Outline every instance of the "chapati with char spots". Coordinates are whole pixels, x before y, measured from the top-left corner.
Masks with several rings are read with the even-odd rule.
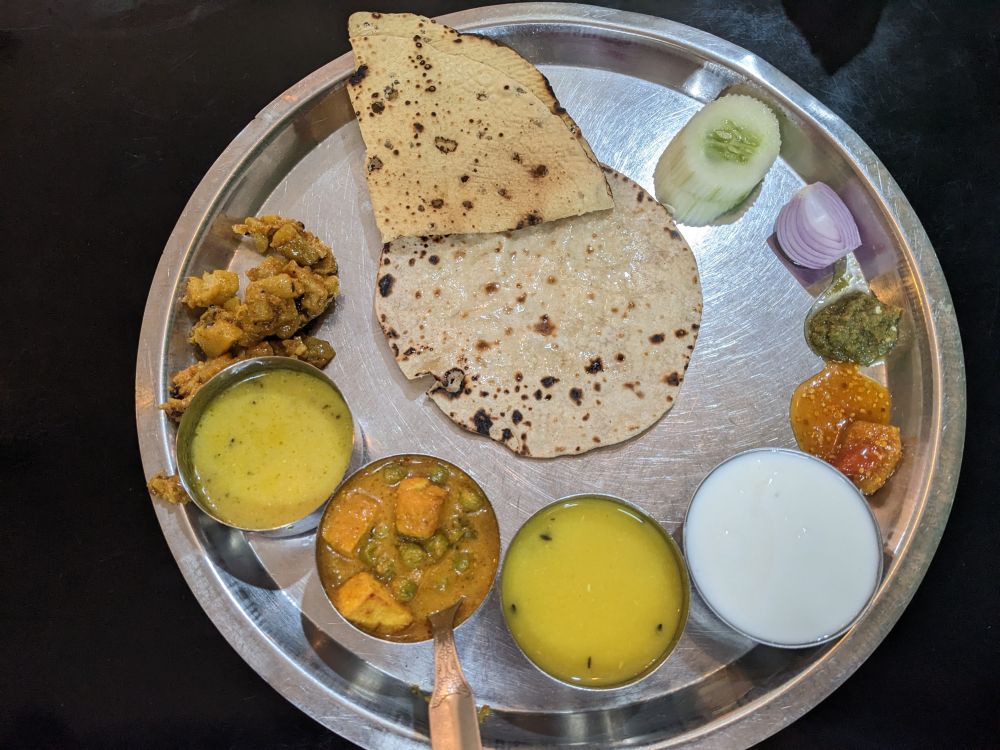
[[[451,420],[468,430],[490,437],[519,454],[542,457],[577,454],[626,440],[652,425],[675,404],[700,326],[702,303],[696,259],[664,207],[633,181],[605,167],[616,208],[502,234],[404,238],[383,247],[376,283],[376,315],[402,372],[411,379],[430,374],[437,380],[428,395]]]
[[[543,74],[513,50],[488,38],[456,31],[424,17],[411,14],[354,13],[349,19],[349,35],[358,68],[346,84],[366,147],[366,173],[373,209],[384,242],[403,236],[504,231],[612,207],[611,195],[600,166],[576,124],[559,104]]]

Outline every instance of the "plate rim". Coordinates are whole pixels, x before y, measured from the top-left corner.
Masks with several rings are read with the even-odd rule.
[[[543,2],[488,6],[440,16],[437,20],[462,30],[536,24],[573,25],[637,35],[662,44],[679,44],[754,80],[828,133],[877,195],[896,235],[905,239],[912,273],[927,325],[932,387],[930,470],[920,490],[916,521],[897,555],[898,561],[879,586],[879,605],[813,665],[781,687],[668,740],[650,743],[645,747],[748,746],[772,735],[811,709],[845,681],[870,656],[902,614],[924,576],[943,533],[955,496],[964,445],[966,411],[964,362],[961,339],[948,286],[929,239],[901,189],[875,154],[847,124],[791,79],[762,58],[719,37],[674,21],[644,14],[585,5]],[[145,305],[136,361],[136,420],[144,473],[175,469],[165,416],[156,407],[167,385],[163,362],[176,305],[179,270],[201,236],[214,206],[222,200],[233,179],[284,121],[354,72],[353,53],[349,51],[300,80],[263,108],[235,137],[205,174],[187,203],[165,245]],[[251,622],[209,561],[184,509],[153,500],[154,510],[175,560],[200,605],[232,647],[268,683],[303,712],[355,743],[372,746],[388,730],[402,747],[424,747],[421,734],[386,720],[335,694],[336,703],[317,701],[301,680],[323,687],[316,679],[293,666]]]

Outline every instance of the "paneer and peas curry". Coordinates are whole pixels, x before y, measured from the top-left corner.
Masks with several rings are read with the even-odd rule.
[[[488,594],[498,565],[500,544],[497,517],[481,489],[467,474],[450,464],[425,455],[395,456],[373,463],[347,480],[329,503],[320,525],[317,561],[323,587],[335,607],[347,620],[371,635],[391,641],[410,642],[429,639],[432,632],[426,616],[453,604],[461,595],[465,597],[455,619],[456,625],[468,618]]]

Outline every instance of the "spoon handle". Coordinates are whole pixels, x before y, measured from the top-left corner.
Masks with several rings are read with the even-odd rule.
[[[452,628],[435,628],[434,639],[435,681],[429,707],[431,750],[482,750],[475,699],[459,664]]]

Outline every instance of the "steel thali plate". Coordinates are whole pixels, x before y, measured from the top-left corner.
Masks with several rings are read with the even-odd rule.
[[[184,277],[224,266],[240,272],[260,261],[228,228],[247,214],[278,213],[298,219],[332,246],[341,266],[342,297],[315,334],[332,341],[339,354],[326,369],[350,402],[361,432],[352,466],[395,452],[429,452],[466,468],[486,490],[497,511],[504,548],[526,517],[555,498],[585,491],[606,491],[638,504],[677,536],[693,489],[711,468],[733,453],[756,446],[793,446],[787,403],[795,386],[822,365],[802,339],[803,316],[828,278],[793,273],[774,251],[771,233],[778,209],[802,183],[823,180],[836,188],[857,217],[864,245],[856,254],[875,292],[905,310],[904,339],[886,363],[869,371],[891,387],[907,455],[897,474],[872,502],[885,542],[886,570],[873,607],[853,629],[833,644],[797,652],[756,646],[724,627],[694,594],[688,628],[673,655],[651,676],[632,687],[602,692],[562,687],[538,673],[517,650],[505,629],[495,588],[482,608],[456,632],[459,652],[478,701],[491,707],[482,729],[486,746],[568,745],[658,747],[751,745],[802,715],[850,676],[883,639],[911,598],[939,541],[954,497],[964,436],[965,386],[960,338],[947,286],[927,236],[899,188],[869,148],[840,119],[768,63],[717,37],[666,20],[580,5],[536,3],[485,8],[445,16],[444,23],[502,40],[539,66],[601,160],[652,190],[652,171],[663,147],[697,109],[723,92],[746,91],[771,104],[781,119],[783,151],[752,206],[732,224],[682,229],[698,260],[704,298],[702,328],[683,389],[673,410],[647,432],[625,443],[578,456],[533,461],[453,426],[424,395],[428,382],[407,382],[395,364],[373,315],[373,286],[380,246],[363,173],[364,148],[344,86],[355,65],[348,52],[275,98],[232,142],[200,183],[166,245],[147,301],[137,361],[136,411],[144,471],[174,470],[173,427],[156,406],[166,398],[170,374],[194,360],[187,334],[193,321],[179,303]],[[314,570],[313,533],[287,537],[242,533],[217,525],[192,506],[178,507],[153,504],[171,550],[196,597],[228,641],[265,680],[311,717],[362,746],[409,748],[427,743],[426,695],[433,684],[431,644],[384,644],[353,629],[329,606]]]

